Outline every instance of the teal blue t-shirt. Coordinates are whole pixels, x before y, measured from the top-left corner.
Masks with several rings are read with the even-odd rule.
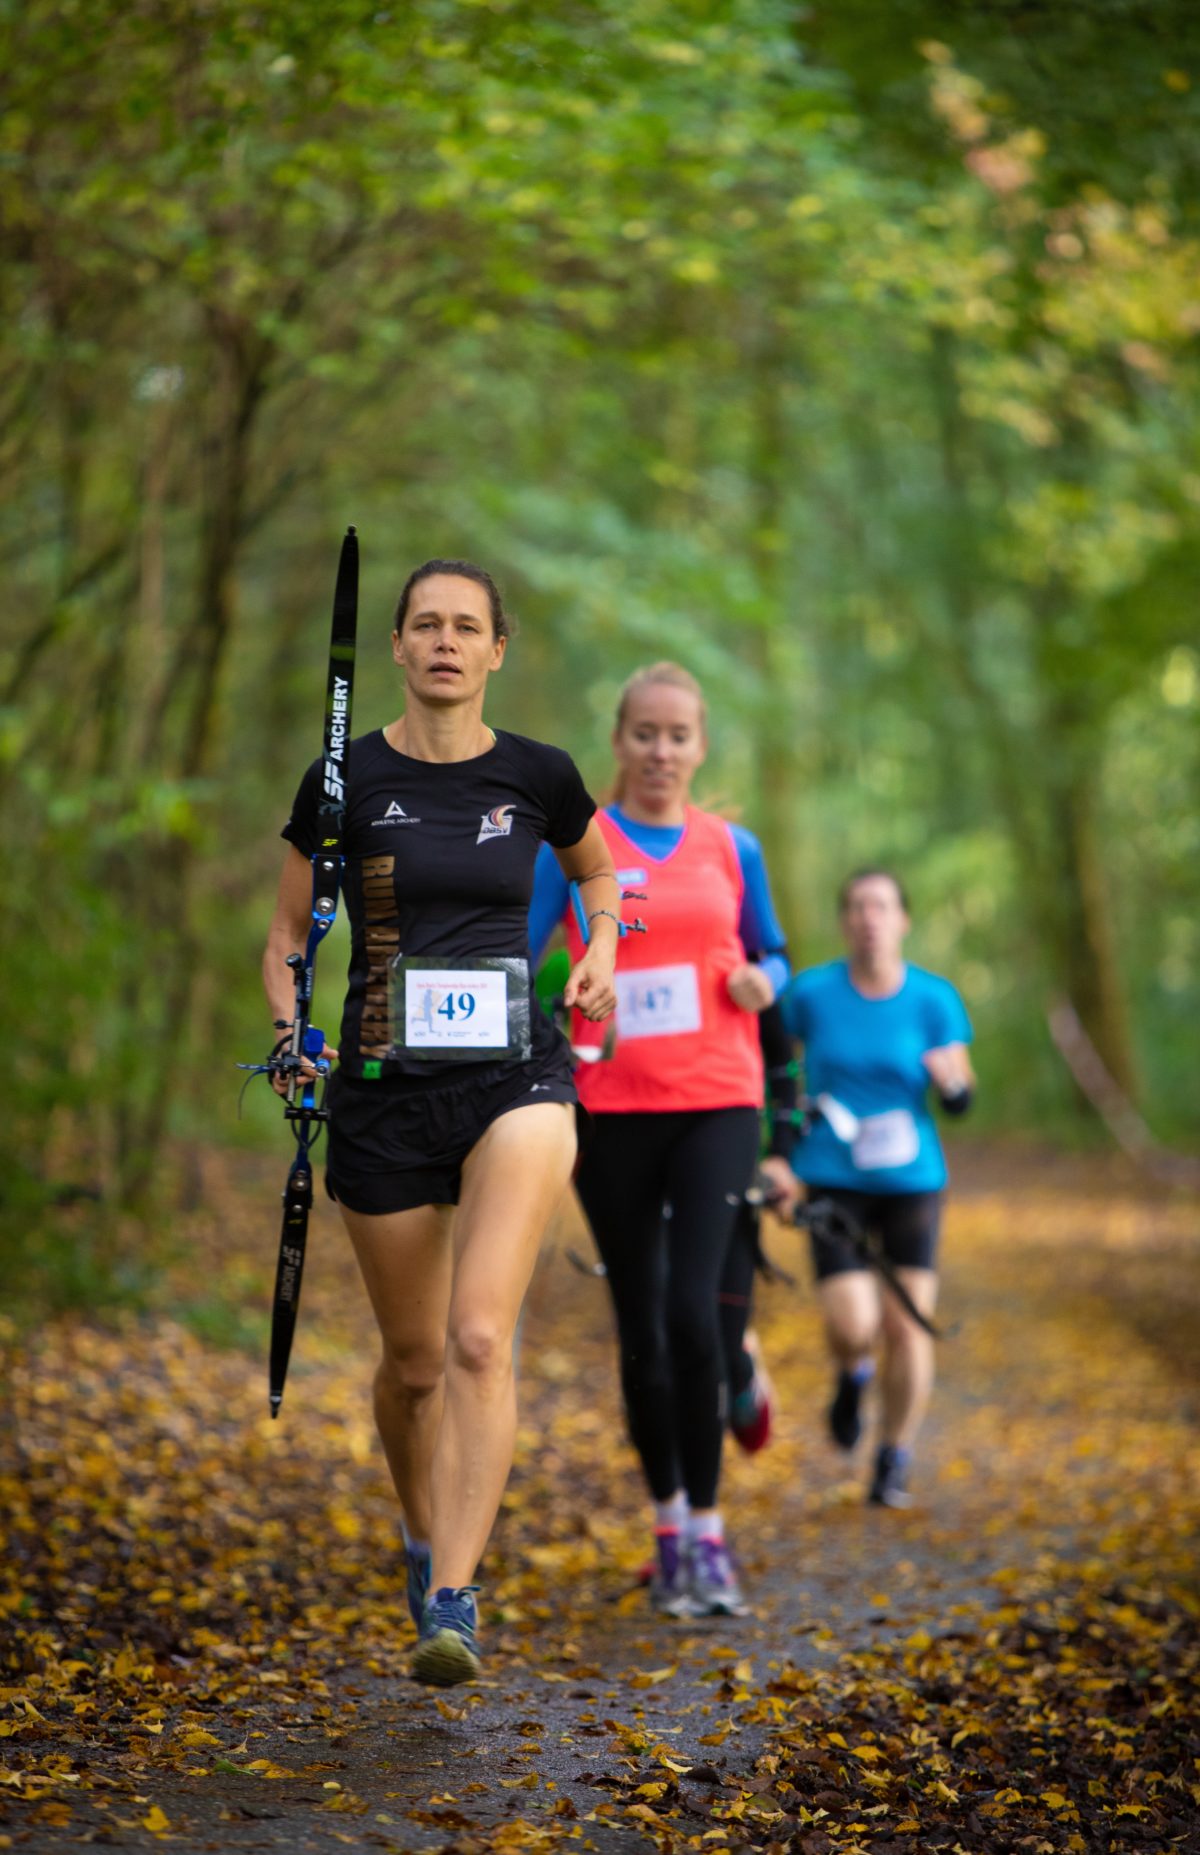
[[[808,1184],[885,1194],[939,1190],[946,1181],[945,1159],[927,1100],[930,1079],[922,1059],[926,1051],[954,1042],[970,1043],[972,1028],[959,994],[947,980],[909,964],[898,992],[886,998],[866,998],[852,983],[848,962],[843,959],[797,973],[778,1000],[789,1032],[804,1043],[805,1088],[808,1096],[831,1095],[859,1124],[851,1140],[838,1139],[826,1117],[815,1117],[809,1132],[798,1141],[791,1163],[798,1176]]]

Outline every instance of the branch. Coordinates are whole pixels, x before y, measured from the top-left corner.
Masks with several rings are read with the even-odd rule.
[[[70,602],[88,589],[93,582],[103,577],[117,562],[126,551],[127,539],[123,536],[110,542],[72,575],[48,616],[20,647],[14,668],[6,683],[0,689],[0,705],[6,706],[15,696],[35,667],[38,661],[63,629]]]
[[[1200,1187],[1200,1159],[1170,1152],[1157,1142],[1150,1129],[1109,1072],[1083,1026],[1074,1006],[1064,997],[1047,1010],[1047,1020],[1052,1038],[1080,1089],[1128,1157],[1145,1172],[1169,1185]]]

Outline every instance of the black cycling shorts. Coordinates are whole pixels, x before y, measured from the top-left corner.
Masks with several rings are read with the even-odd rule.
[[[335,1074],[329,1086],[330,1119],[326,1187],[330,1197],[358,1214],[386,1215],[425,1205],[450,1205],[458,1203],[463,1163],[493,1121],[513,1109],[542,1102],[578,1103],[568,1048],[558,1039],[559,1046],[527,1063],[474,1067],[470,1076],[403,1076],[368,1082]]]
[[[885,1256],[896,1267],[935,1270],[944,1196],[942,1191],[872,1194],[846,1188],[807,1185],[806,1198],[809,1204],[826,1198],[847,1211],[866,1232],[877,1234]],[[870,1264],[847,1239],[809,1230],[815,1274],[818,1282],[840,1273],[869,1268]]]

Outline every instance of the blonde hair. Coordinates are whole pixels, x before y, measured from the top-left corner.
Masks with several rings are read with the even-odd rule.
[[[682,689],[694,696],[699,704],[702,728],[707,726],[707,708],[699,682],[690,672],[680,665],[667,659],[635,670],[626,681],[621,690],[616,711],[615,726],[618,731],[625,723],[630,698],[641,689],[654,685],[666,685]]]
[[[622,687],[618,700],[614,728],[618,733],[625,724],[630,698],[641,690],[658,685],[664,685],[680,689],[694,696],[699,708],[701,732],[707,732],[707,708],[701,687],[694,675],[682,666],[670,660],[663,660],[634,670]],[[611,801],[620,804],[623,796],[624,777],[619,773],[612,786]]]

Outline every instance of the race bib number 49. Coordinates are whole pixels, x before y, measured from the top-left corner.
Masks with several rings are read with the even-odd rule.
[[[524,958],[486,957],[459,959],[453,967],[444,967],[435,961],[397,955],[390,965],[388,994],[392,1058],[434,1062],[528,1061],[532,1054],[531,992],[527,962]]]
[[[618,1034],[621,1039],[679,1035],[701,1030],[701,1017],[697,968],[690,964],[616,972]]]
[[[410,970],[405,976],[404,999],[404,1043],[411,1050],[499,1049],[508,1046],[507,973],[429,968],[418,973]]]

